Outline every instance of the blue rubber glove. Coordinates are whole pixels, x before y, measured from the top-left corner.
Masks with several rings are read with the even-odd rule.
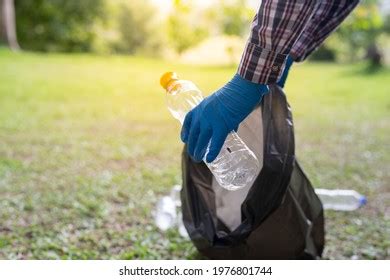
[[[187,144],[188,153],[195,161],[199,162],[204,158],[209,142],[211,141],[209,150],[206,157],[206,162],[212,162],[218,155],[223,145],[228,134],[233,130],[237,130],[239,125],[253,110],[261,100],[264,94],[268,93],[268,86],[260,84],[253,83],[236,74],[231,81],[213,94],[206,98],[186,115],[181,132],[181,140]]]
[[[294,61],[290,55],[288,55],[287,58],[285,68],[281,77],[277,83],[277,85],[281,87],[282,88],[284,88],[289,71]]]

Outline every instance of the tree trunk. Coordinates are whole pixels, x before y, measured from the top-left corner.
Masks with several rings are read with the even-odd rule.
[[[367,49],[366,54],[366,60],[367,58],[370,62],[370,66],[375,68],[383,66],[382,65],[382,54],[378,48],[375,42],[372,42]]]
[[[20,49],[17,39],[16,31],[15,12],[14,0],[0,0],[0,40],[4,41],[8,45],[10,49],[15,50],[15,51]]]

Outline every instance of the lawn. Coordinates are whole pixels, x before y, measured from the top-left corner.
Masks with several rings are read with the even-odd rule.
[[[159,232],[153,224],[152,213],[157,199],[170,190],[172,185],[180,183],[180,153],[182,145],[178,138],[180,126],[167,112],[163,92],[158,83],[160,74],[173,68],[184,78],[192,80],[205,92],[209,93],[218,88],[233,75],[236,67],[206,67],[179,65],[165,61],[133,57],[19,53],[15,54],[0,49],[0,259],[95,259],[108,258],[119,259],[200,258],[191,243],[181,238],[174,229],[166,233]],[[327,245],[323,257],[333,259],[365,258],[374,259],[390,258],[390,172],[389,168],[390,118],[390,70],[369,73],[364,70],[364,65],[306,64],[294,66],[286,90],[295,117],[297,156],[315,187],[354,189],[368,196],[368,206],[354,212],[326,212]]]

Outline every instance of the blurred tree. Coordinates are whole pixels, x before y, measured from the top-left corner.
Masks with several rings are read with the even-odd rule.
[[[181,0],[174,0],[173,10],[172,11],[168,18],[167,26],[168,30],[168,36],[171,43],[173,47],[179,54],[183,52],[189,48],[195,45],[207,37],[208,33],[207,29],[201,26],[199,18],[191,22],[191,12],[192,8],[189,3],[185,2]]]
[[[17,40],[15,20],[15,11],[14,0],[0,0],[0,42],[3,42],[8,45],[10,49],[15,50],[19,50],[19,45]]]
[[[17,21],[17,30],[22,48],[43,51],[89,51],[93,40],[96,35],[94,29],[95,19],[104,17],[104,0],[53,0],[49,1],[45,0],[15,0],[16,15]]]
[[[233,35],[242,36],[246,34],[250,30],[249,27],[251,21],[252,21],[254,11],[248,7],[246,0],[222,0],[220,4],[217,4],[221,7],[218,10],[220,11],[218,19],[218,23],[221,27],[223,33],[229,35]]]
[[[323,44],[311,54],[308,58],[309,60],[314,61],[335,61],[336,59],[336,51],[333,49],[328,47],[327,44]]]
[[[366,50],[366,57],[371,62],[372,66],[379,66],[381,63],[381,54],[377,45],[377,40],[384,27],[384,22],[381,14],[379,10],[378,1],[376,0],[363,0],[359,6],[355,10],[346,20],[337,31],[337,34],[342,41],[346,42],[347,46],[348,46],[349,60],[352,61],[356,60],[359,50]]]
[[[390,13],[389,13],[385,15],[384,24],[383,30],[386,34],[390,34]]]
[[[150,1],[138,0],[133,0],[131,1],[122,1],[119,6],[118,23],[119,32],[121,37],[117,45],[117,51],[133,54],[141,52],[151,55],[158,55],[162,47],[162,41],[163,43],[161,26],[159,26],[155,20],[157,12],[155,7],[148,2]]]
[[[214,33],[238,36],[243,36],[247,34],[250,30],[250,24],[252,20],[255,13],[253,9],[248,6],[247,0],[219,0],[214,4],[207,8],[204,14],[208,25],[209,26],[215,29]]]

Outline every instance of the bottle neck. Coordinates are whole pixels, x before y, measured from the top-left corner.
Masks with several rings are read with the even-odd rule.
[[[173,90],[175,89],[175,85],[177,85],[177,81],[178,81],[177,79],[173,79],[169,81],[166,87],[166,89],[168,93]]]

